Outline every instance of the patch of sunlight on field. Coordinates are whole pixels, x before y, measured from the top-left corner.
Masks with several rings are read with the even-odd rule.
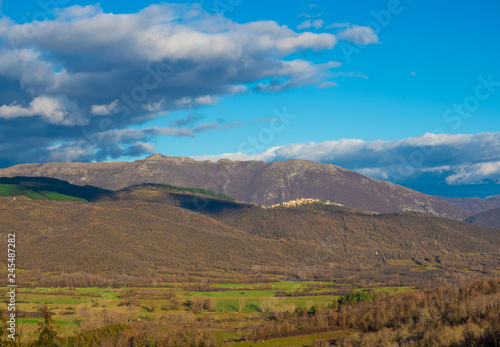
[[[280,281],[282,282],[258,283],[247,284],[243,283],[217,284],[214,284],[215,287],[226,288],[253,288],[257,289],[258,287],[269,286],[276,290],[299,290],[303,289],[307,287],[307,285],[314,284],[322,284],[326,285],[331,284],[337,284],[334,282],[326,282],[304,281],[300,282],[296,281]]]
[[[53,325],[62,327],[65,326],[73,327],[77,327],[79,325],[73,320],[75,319],[54,319],[55,324]],[[38,324],[38,323],[43,321],[43,319],[41,318],[21,318],[18,320],[18,324]]]
[[[202,295],[210,297],[227,299],[240,298],[259,298],[269,296],[274,296],[274,290],[250,290],[248,291],[232,291],[210,292],[190,292],[188,298],[190,298],[196,295]]]
[[[74,298],[59,298],[43,296],[38,296],[34,297],[31,297],[25,298],[22,300],[31,303],[33,303],[42,304],[46,302],[50,304],[75,304],[73,305],[83,304],[91,302],[94,299],[90,297]]]
[[[338,338],[342,337],[347,336],[352,332],[348,331],[335,331],[331,332],[323,333],[306,335],[275,339],[265,340],[260,340],[256,342],[238,342],[223,344],[223,346],[245,347],[258,346],[287,347],[299,347],[308,346],[312,345],[314,341],[324,340]]]
[[[413,261],[409,259],[389,259],[388,258],[387,263],[394,266],[411,266],[415,265],[414,261]]]
[[[241,334],[239,334],[233,331],[228,330],[224,330],[222,331],[216,331],[214,334],[214,335],[217,339],[222,341],[229,340],[234,340],[241,339]]]
[[[45,191],[40,191],[41,194],[45,197],[51,200],[64,201],[68,201],[85,202],[89,202],[86,200],[81,198],[70,196],[63,194],[55,192]]]
[[[313,305],[320,307],[325,306],[332,302],[333,300],[338,298],[338,296],[303,296],[299,297],[288,297],[280,298],[279,304],[295,304],[296,306],[300,306],[309,309]]]
[[[398,293],[402,293],[406,292],[410,290],[415,290],[415,288],[413,287],[401,286],[403,287],[382,287],[364,288],[360,288],[352,290],[354,291],[364,291],[368,290],[376,292],[386,292],[389,294]]]

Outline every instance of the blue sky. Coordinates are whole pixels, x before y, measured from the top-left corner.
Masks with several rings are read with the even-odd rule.
[[[500,194],[500,45],[500,2],[491,0],[474,2],[440,1],[291,1],[231,0],[166,3],[151,2],[50,0],[46,1],[3,2],[0,26],[0,167],[27,162],[135,160],[153,153],[216,160],[221,158],[266,160],[307,159],[335,164],[377,178],[393,181],[428,193],[455,196]],[[140,89],[147,75],[152,89]],[[133,97],[128,105],[122,95]],[[150,75],[156,69],[165,75]]]

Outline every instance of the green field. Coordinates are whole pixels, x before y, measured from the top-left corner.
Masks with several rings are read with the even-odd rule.
[[[159,187],[163,187],[182,192],[184,192],[184,191],[198,194],[210,196],[222,199],[231,201],[235,201],[235,199],[234,198],[221,193],[217,193],[213,191],[205,189],[199,188],[180,187],[166,184],[150,183],[144,184],[148,186]]]
[[[36,199],[43,200],[45,199],[42,195],[27,187],[22,186],[13,184],[0,184],[0,196],[17,196],[24,195],[32,199]]]
[[[40,194],[44,196],[45,198],[49,200],[66,201],[79,201],[83,202],[87,201],[87,200],[80,198],[67,195],[55,192],[47,191],[40,191]]]
[[[208,291],[197,291],[187,290],[194,284],[164,284],[160,287],[141,288],[137,287],[113,288],[18,288],[17,301],[17,310],[30,313],[29,317],[18,319],[18,326],[22,328],[23,339],[31,340],[36,336],[35,331],[41,318],[33,316],[43,304],[47,303],[60,337],[76,335],[86,327],[85,317],[100,317],[106,314],[126,315],[129,321],[145,319],[152,321],[160,321],[167,319],[211,320],[217,322],[217,328],[212,329],[213,335],[226,346],[249,346],[253,344],[242,341],[245,337],[246,329],[263,321],[266,313],[265,303],[271,303],[273,312],[283,312],[300,307],[307,309],[313,306],[324,308],[339,296],[329,294],[335,291],[344,292],[354,289],[352,285],[323,282],[276,282],[274,283],[248,284],[243,283],[225,284],[215,284],[209,287]],[[347,332],[327,332],[329,333],[309,334],[286,338],[270,339],[261,344],[265,346],[299,346],[311,344],[314,340],[331,338]],[[186,304],[190,300],[194,300],[204,298],[212,298],[214,305],[210,310],[204,309],[196,313]],[[409,290],[409,287],[375,287],[370,289],[379,292],[395,293]],[[274,296],[283,293],[296,296]],[[174,331],[178,328],[173,324],[170,328]],[[365,288],[356,288],[356,290],[368,290]],[[5,293],[1,299],[6,300]]]
[[[24,195],[32,199],[41,200],[46,200],[69,201],[87,201],[87,200],[55,192],[44,190],[40,190],[26,186],[22,185],[12,184],[0,184],[0,196],[20,196]]]

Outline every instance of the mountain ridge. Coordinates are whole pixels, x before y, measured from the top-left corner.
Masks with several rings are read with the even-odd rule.
[[[487,227],[496,228],[500,229],[500,208],[496,208],[494,209],[488,210],[472,216],[464,220],[469,223]]]
[[[500,208],[500,195],[493,195],[485,198],[473,197],[456,198],[452,198],[438,197],[450,204],[466,212],[471,216],[484,212],[497,208]]]
[[[453,219],[464,219],[468,215],[461,210],[436,197],[423,194],[402,186],[364,176],[358,173],[333,165],[298,159],[268,163],[261,161],[235,161],[223,159],[216,162],[200,161],[186,157],[170,157],[159,154],[154,154],[144,159],[131,162],[21,164],[0,170],[0,177],[27,176],[58,178],[77,185],[90,185],[105,189],[115,190],[144,183],[154,183],[167,184],[182,187],[192,187],[210,190],[230,196],[240,201],[265,205],[271,205],[299,198],[314,198],[333,201],[354,208],[381,213],[415,211]]]

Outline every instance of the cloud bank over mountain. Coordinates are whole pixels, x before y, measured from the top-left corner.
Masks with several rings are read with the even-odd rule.
[[[200,156],[195,159],[213,161],[223,158],[235,160],[258,160],[271,161],[295,159],[304,159],[333,164],[350,169],[369,176],[398,183],[414,182],[432,177],[434,181],[451,186],[493,183],[500,184],[500,132],[473,134],[459,134],[453,135],[428,133],[422,136],[386,141],[379,140],[373,141],[365,141],[357,139],[344,139],[336,141],[315,142],[304,144],[290,144],[271,148],[261,153],[254,154],[234,153]]]

